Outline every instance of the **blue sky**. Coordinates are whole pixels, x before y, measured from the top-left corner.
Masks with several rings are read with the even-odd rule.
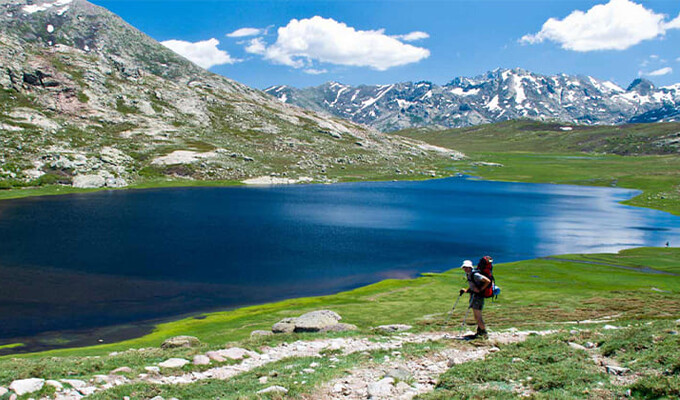
[[[201,56],[212,71],[257,88],[280,84],[302,87],[317,85],[330,80],[351,84],[379,84],[425,80],[443,84],[458,76],[474,76],[499,67],[510,68],[519,67],[542,74],[582,74],[612,81],[624,87],[640,75],[660,86],[680,82],[680,2],[624,0],[583,1],[533,0],[518,1],[372,0],[304,1],[286,0],[270,1],[214,0],[210,1],[130,0],[94,0],[93,2],[110,10],[150,36],[192,56]],[[225,36],[241,28],[259,28],[255,36],[230,37]],[[414,33],[417,40],[396,36]],[[585,14],[573,14],[578,9]],[[543,26],[551,17],[555,20]]]

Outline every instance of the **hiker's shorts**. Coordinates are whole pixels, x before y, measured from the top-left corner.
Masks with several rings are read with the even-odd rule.
[[[481,296],[477,294],[472,294],[470,299],[470,303],[469,304],[472,309],[481,310],[483,309],[484,303],[484,297]]]

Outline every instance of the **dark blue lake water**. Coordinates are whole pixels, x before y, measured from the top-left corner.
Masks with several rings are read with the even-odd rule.
[[[442,271],[459,266],[461,261],[491,254],[497,263],[557,254],[584,252],[609,252],[636,246],[659,246],[680,243],[680,219],[670,214],[616,204],[636,194],[631,190],[477,181],[454,178],[445,180],[255,188],[198,188],[100,192],[87,194],[0,201],[0,338],[35,336],[41,332],[86,329],[294,297],[336,292],[388,278],[411,277],[425,271]]]

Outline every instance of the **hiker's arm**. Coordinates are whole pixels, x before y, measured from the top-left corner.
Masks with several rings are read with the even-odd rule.
[[[480,293],[484,291],[488,286],[491,282],[491,280],[484,276],[482,276],[482,286],[474,291],[476,292],[474,293]]]

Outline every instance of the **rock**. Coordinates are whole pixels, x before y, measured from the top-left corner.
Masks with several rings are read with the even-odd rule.
[[[160,396],[157,396],[150,399],[151,400],[164,400],[164,398]]]
[[[603,329],[608,330],[614,330],[619,329],[619,327],[610,325],[609,326],[608,324],[603,326]]]
[[[411,325],[399,324],[393,324],[391,325],[382,325],[374,328],[374,330],[380,331],[386,333],[390,333],[407,331],[413,328],[412,327]]]
[[[591,349],[596,347],[596,345],[594,343],[590,342],[586,342],[585,345],[586,348]]]
[[[124,366],[115,369],[110,372],[110,374],[114,374],[125,373],[131,373],[132,371],[132,369],[128,367]]]
[[[337,325],[339,320],[341,319],[340,315],[330,310],[320,310],[307,313],[295,319],[294,323],[295,325],[294,332],[318,332],[333,325]]]
[[[411,377],[411,373],[407,370],[403,368],[397,368],[399,367],[391,369],[387,372],[386,377],[389,377],[402,381],[409,379]]]
[[[121,178],[111,177],[107,177],[105,180],[105,185],[106,187],[115,188],[119,188],[128,186],[128,182],[125,179]]]
[[[198,338],[191,336],[177,336],[165,340],[161,345],[161,348],[165,349],[182,347],[189,348],[196,347],[200,345],[200,341]]]
[[[263,384],[267,383],[268,379],[268,377],[267,376],[263,376],[258,379],[259,383]]]
[[[5,387],[0,387],[0,397],[4,396],[7,392],[8,394],[8,389],[4,388]]]
[[[18,396],[14,393],[13,393],[9,396],[9,400],[17,400],[18,398]]]
[[[155,366],[148,366],[144,368],[147,372],[152,373],[156,373],[160,372],[160,368]]]
[[[227,360],[226,359],[215,351],[210,351],[206,353],[206,356],[212,360],[218,362],[224,362]]]
[[[16,380],[10,384],[9,389],[15,392],[19,397],[25,394],[32,393],[39,390],[43,387],[45,383],[45,379],[33,378],[28,379]]]
[[[585,351],[587,350],[586,347],[583,346],[579,344],[573,342],[569,342],[568,345],[572,348],[576,350],[581,350]]]
[[[250,355],[250,351],[241,348],[235,347],[231,348],[222,350],[218,350],[216,353],[223,357],[235,360],[239,360],[243,358],[247,355]]]
[[[72,186],[76,188],[100,188],[106,185],[106,180],[102,176],[98,175],[78,175],[73,178]]]
[[[275,385],[276,386],[271,386],[261,390],[257,392],[257,394],[274,393],[281,393],[285,394],[289,391],[286,388],[281,386]]]
[[[320,366],[320,364],[316,362],[312,362],[309,366],[311,368],[316,368]]]
[[[310,374],[315,372],[315,369],[311,368],[306,368],[302,370],[303,373]]]
[[[57,391],[59,391],[63,389],[63,384],[55,380],[46,380],[45,383],[46,385],[54,387]],[[1,397],[1,393],[0,395]]]
[[[259,330],[254,330],[256,331],[252,331],[250,335],[252,337],[263,336],[267,336],[272,335],[275,333],[271,331]]]
[[[295,328],[295,324],[294,322],[295,318],[285,318],[272,326],[272,332],[275,333],[290,333],[294,332]]]
[[[338,324],[328,326],[322,329],[321,328],[321,332],[336,332],[353,331],[359,329],[356,325],[344,323],[336,323]]]
[[[171,358],[167,360],[158,364],[159,367],[164,368],[179,368],[189,363],[189,361],[185,359],[179,358]]]
[[[620,367],[611,365],[607,365],[605,366],[607,373],[614,375],[623,375],[629,372],[631,370],[629,369],[624,367]]]
[[[495,347],[491,347],[488,351],[491,353],[499,352],[500,350],[499,348],[494,346]]]
[[[395,386],[395,387],[399,393],[404,393],[404,392],[413,390],[413,388],[408,384],[406,382],[400,381]]]
[[[512,358],[512,363],[521,363],[526,362],[521,358],[516,357]]]
[[[208,365],[211,363],[211,359],[208,356],[204,355],[195,355],[193,359],[193,365]]]
[[[394,379],[389,377],[388,377],[379,381],[368,384],[367,390],[369,398],[385,398],[391,396],[391,392],[393,387]]]

